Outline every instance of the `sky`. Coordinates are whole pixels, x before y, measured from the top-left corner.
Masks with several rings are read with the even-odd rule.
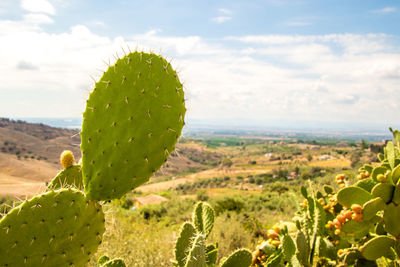
[[[80,117],[95,80],[99,79],[110,63],[130,49],[159,52],[170,61],[184,83],[187,104],[187,120],[220,124],[297,125],[377,125],[381,127],[400,124],[400,0],[284,0],[222,1],[100,0],[0,0],[0,117]]]

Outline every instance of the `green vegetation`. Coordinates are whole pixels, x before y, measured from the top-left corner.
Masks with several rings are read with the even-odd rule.
[[[384,145],[333,140],[310,140],[221,137],[215,138],[184,138],[179,145],[180,151],[175,157],[194,167],[157,176],[142,193],[139,186],[148,181],[166,161],[174,149],[184,123],[185,108],[182,85],[171,65],[160,56],[138,52],[133,52],[119,60],[105,72],[90,96],[85,110],[82,131],[82,165],[74,165],[72,153],[65,153],[61,160],[65,169],[58,174],[44,193],[24,202],[17,206],[9,199],[1,199],[0,204],[3,213],[0,224],[0,265],[11,266],[83,266],[88,262],[89,266],[215,266],[225,267],[272,266],[397,266],[400,262],[400,229],[398,224],[400,197],[400,132],[391,130],[395,140]],[[7,141],[3,145],[5,151],[27,159],[30,153]],[[144,197],[156,192],[159,202],[140,203],[138,196]],[[256,250],[252,255],[248,248]]]

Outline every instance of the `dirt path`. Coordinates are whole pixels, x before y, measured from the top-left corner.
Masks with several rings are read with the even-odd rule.
[[[186,182],[192,182],[198,179],[204,179],[216,177],[233,176],[255,174],[260,174],[269,172],[269,170],[264,168],[256,169],[224,169],[216,168],[184,176],[178,177],[174,179],[167,181],[158,183],[148,184],[141,186],[136,190],[143,192],[155,192],[168,190]]]

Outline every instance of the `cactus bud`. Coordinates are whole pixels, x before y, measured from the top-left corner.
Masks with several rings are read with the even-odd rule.
[[[377,179],[378,181],[382,183],[386,182],[386,178],[387,179],[385,175],[383,174],[378,174]]]
[[[74,156],[71,150],[66,150],[65,151],[64,150],[60,156],[60,161],[61,165],[65,168],[67,168],[73,165],[74,163]]]

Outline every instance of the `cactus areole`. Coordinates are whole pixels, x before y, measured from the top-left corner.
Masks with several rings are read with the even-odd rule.
[[[120,197],[147,181],[163,164],[173,150],[183,128],[185,111],[183,87],[176,73],[168,62],[160,56],[151,53],[133,52],[116,61],[115,65],[109,67],[98,82],[89,97],[83,117],[81,150],[83,166],[82,171],[86,194],[88,198],[96,200],[106,200]]]

